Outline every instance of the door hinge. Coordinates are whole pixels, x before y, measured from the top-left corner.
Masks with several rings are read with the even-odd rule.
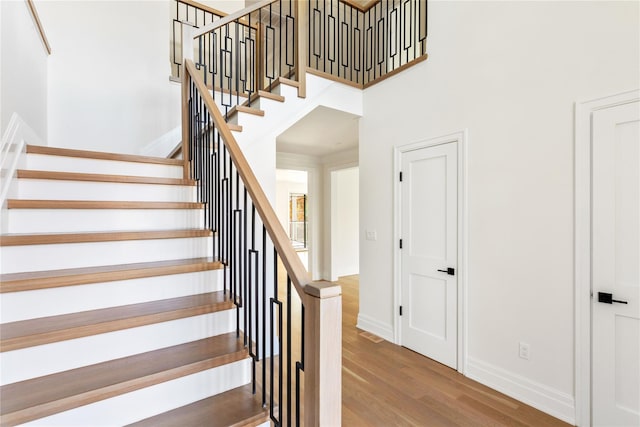
[[[403,180],[403,172],[400,172],[399,175],[399,181],[402,182]]]
[[[403,247],[403,241],[401,238],[399,241],[399,248],[402,249]]]
[[[403,307],[401,306],[399,306],[399,315],[402,316],[403,314]]]

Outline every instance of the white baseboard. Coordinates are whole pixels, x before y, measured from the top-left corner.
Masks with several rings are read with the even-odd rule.
[[[361,329],[379,336],[384,339],[390,342],[394,343],[394,336],[393,329],[392,325],[381,322],[366,315],[359,312],[357,319],[357,328]]]
[[[496,390],[571,424],[575,426],[575,400],[573,396],[549,387],[490,364],[468,357],[465,372],[466,376]]]

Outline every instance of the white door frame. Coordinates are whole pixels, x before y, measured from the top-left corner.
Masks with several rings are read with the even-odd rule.
[[[458,268],[457,275],[457,313],[458,317],[457,344],[457,371],[464,374],[466,367],[467,327],[466,323],[467,267],[468,227],[467,192],[467,147],[468,139],[466,129],[453,133],[433,138],[421,140],[404,145],[394,147],[394,232],[394,253],[393,257],[394,275],[394,342],[400,346],[401,330],[401,325],[398,307],[401,302],[401,251],[398,243],[400,238],[401,216],[400,198],[401,190],[399,176],[401,169],[402,153],[448,143],[457,142],[458,172],[458,231],[457,264]]]
[[[591,146],[591,115],[596,111],[629,103],[640,100],[640,90],[631,91],[583,102],[576,102],[575,109],[575,204],[574,210],[575,216],[574,230],[575,246],[574,269],[575,281],[574,285],[575,293],[575,395],[576,425],[583,426],[591,426],[591,262],[591,179],[592,169]]]

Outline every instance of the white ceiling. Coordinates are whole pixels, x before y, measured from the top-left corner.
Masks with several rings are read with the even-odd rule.
[[[319,106],[276,138],[278,152],[301,154],[320,157],[358,147],[358,132],[359,116],[326,107]]]
[[[293,170],[280,169],[276,169],[276,181],[283,181],[297,183],[302,184],[306,184],[308,175],[307,171]]]

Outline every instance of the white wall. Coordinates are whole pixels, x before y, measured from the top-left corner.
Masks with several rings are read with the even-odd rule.
[[[574,350],[573,345],[573,103],[639,87],[640,22],[638,2],[433,2],[429,3],[429,60],[366,90],[360,129],[360,228],[378,230],[378,241],[361,240],[360,314],[392,332],[396,311],[393,305],[393,182],[392,147],[468,128],[468,214],[467,373],[569,421],[573,419]],[[518,358],[518,341],[530,344],[531,356],[529,361]]]
[[[37,4],[50,41],[55,47],[50,62],[48,107],[50,116],[49,125],[50,145],[56,146],[131,153],[137,153],[144,147],[180,125],[180,85],[169,82],[170,1],[93,1],[89,2],[40,0]],[[238,1],[208,1],[205,3],[224,11],[232,11],[244,5]]]
[[[13,114],[17,113],[22,119],[36,134],[41,140],[46,141],[47,137],[47,60],[48,56],[32,17],[25,1],[0,1],[0,127],[0,135],[3,135]],[[48,36],[48,28],[44,26]]]
[[[179,125],[180,121],[180,86],[169,82],[169,51],[170,7],[168,1],[127,1],[123,2],[101,1],[82,2],[70,1],[38,1],[37,4],[50,41],[55,48],[50,60],[49,85],[49,145],[64,147],[131,153],[137,153],[140,148]]]
[[[358,274],[359,270],[359,175],[358,168],[349,168],[331,172],[331,277],[333,281],[342,276]]]

